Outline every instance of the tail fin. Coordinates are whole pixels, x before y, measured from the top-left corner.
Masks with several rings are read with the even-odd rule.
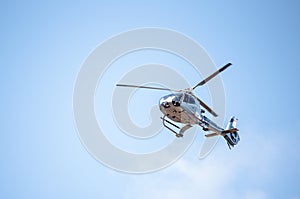
[[[233,116],[228,123],[226,129],[223,131],[222,132],[223,137],[225,138],[230,149],[240,141],[240,138],[238,133],[238,129],[236,128],[237,120],[238,120],[237,118]]]
[[[234,116],[232,117],[231,118],[227,125],[226,129],[236,128],[237,122],[238,119]]]

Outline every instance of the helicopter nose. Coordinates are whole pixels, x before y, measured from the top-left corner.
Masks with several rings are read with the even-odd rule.
[[[162,98],[159,103],[160,106],[165,108],[169,108],[170,107],[170,103],[166,100]]]

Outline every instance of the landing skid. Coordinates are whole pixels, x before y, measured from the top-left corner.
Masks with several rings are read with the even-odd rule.
[[[165,119],[166,115],[164,115],[164,116],[160,118],[163,120],[163,124],[165,128],[166,128],[175,134],[177,138],[183,137],[183,133],[187,130],[193,126],[189,124],[188,124],[184,126],[181,128],[173,123]],[[179,132],[179,133],[174,130],[173,129],[166,125],[166,123],[167,123],[173,126],[178,129],[180,129]]]

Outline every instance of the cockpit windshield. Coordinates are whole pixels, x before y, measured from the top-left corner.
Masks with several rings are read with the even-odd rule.
[[[164,100],[171,101],[178,101],[178,102],[182,101],[186,103],[192,104],[196,104],[194,97],[186,93],[178,93],[174,94],[171,94],[164,97],[163,98]]]
[[[183,96],[183,93],[177,93],[179,94],[175,94],[177,98],[178,101],[182,101],[181,100]]]

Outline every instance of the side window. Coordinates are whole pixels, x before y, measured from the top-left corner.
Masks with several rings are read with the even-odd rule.
[[[195,104],[195,101],[193,97],[189,96],[189,103],[194,104]]]
[[[191,104],[195,104],[195,101],[193,97],[187,94],[184,94],[184,97],[183,102],[190,103]]]
[[[188,103],[189,101],[189,96],[186,94],[184,94],[183,102],[184,102]]]

